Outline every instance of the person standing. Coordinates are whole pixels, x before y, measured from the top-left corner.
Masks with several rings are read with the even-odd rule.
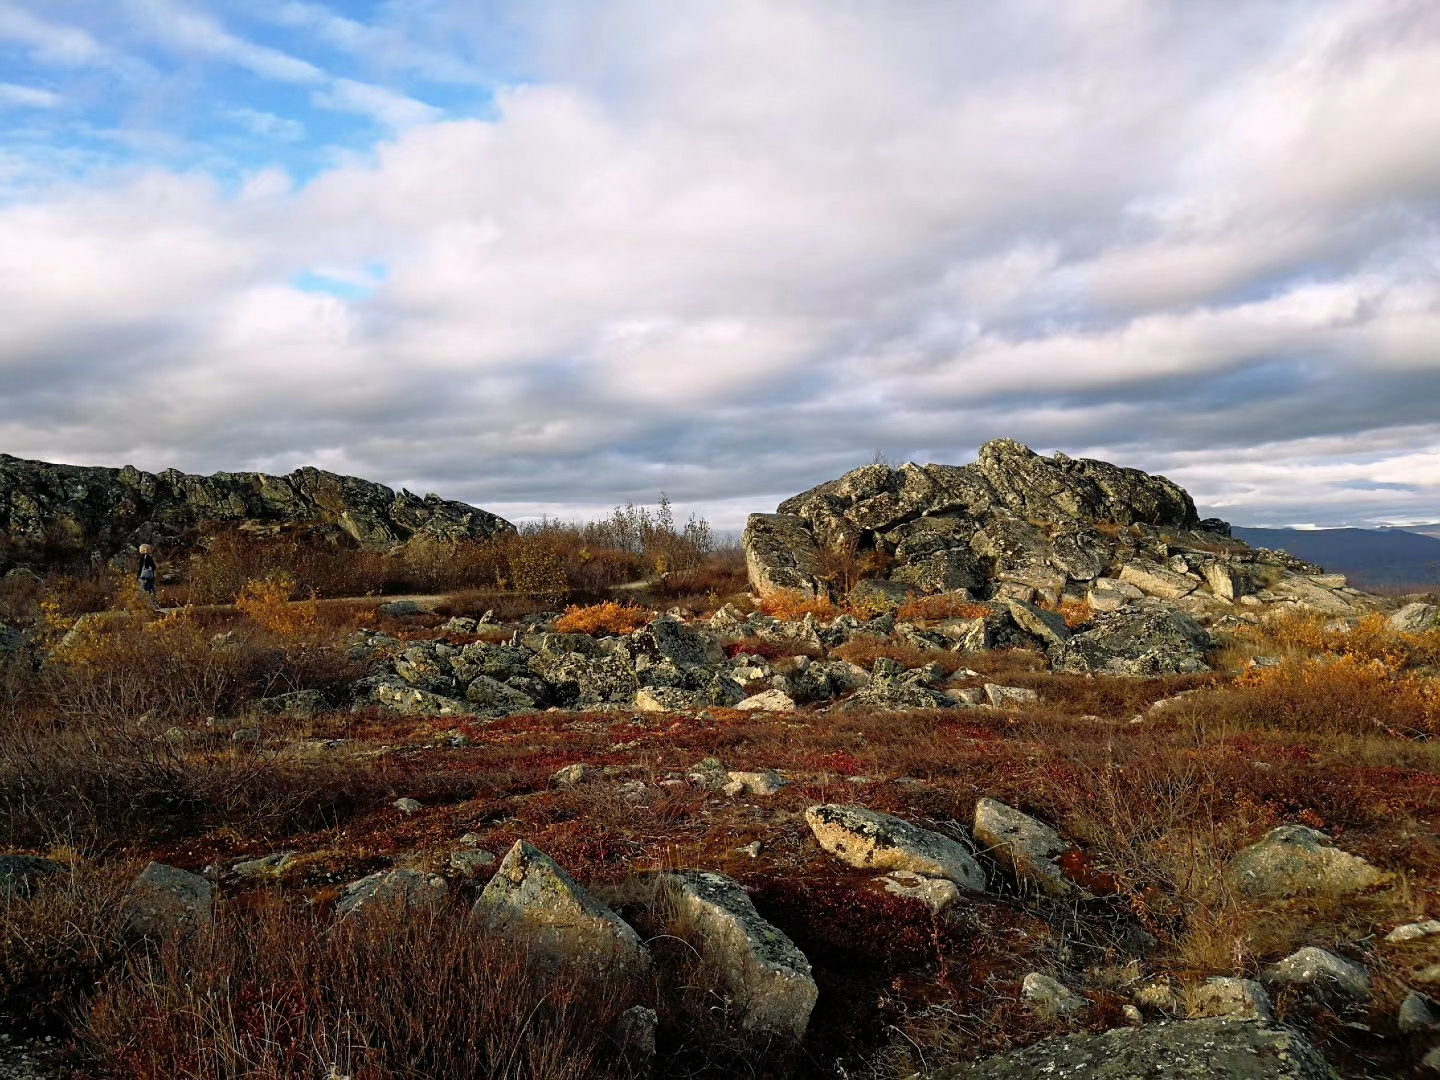
[[[142,544],[139,549],[140,561],[138,576],[142,591],[147,595],[152,603],[158,605],[156,590],[157,567],[153,555],[153,547],[148,544]]]

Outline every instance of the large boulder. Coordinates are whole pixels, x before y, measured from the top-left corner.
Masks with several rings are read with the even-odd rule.
[[[494,929],[528,943],[550,960],[601,970],[616,968],[636,974],[649,969],[650,955],[637,933],[615,913],[602,904],[543,852],[522,839],[515,843],[473,906],[471,916]]]
[[[852,867],[880,872],[909,871],[929,877],[949,879],[968,891],[980,893],[985,889],[984,873],[966,846],[948,836],[928,830],[888,814],[859,807],[830,804],[807,808],[805,818],[820,846]]]
[[[1052,651],[1054,669],[1063,672],[1145,677],[1203,672],[1209,670],[1205,657],[1213,645],[1210,634],[1187,614],[1164,606],[1131,606],[1099,617],[1092,627],[1074,635]]]
[[[764,596],[783,590],[795,590],[811,597],[824,589],[818,578],[820,551],[809,526],[803,518],[789,514],[751,514],[742,535],[750,584],[759,595]]]
[[[1337,848],[1329,837],[1315,829],[1297,825],[1285,825],[1273,829],[1259,841],[1236,854],[1230,870],[1237,888],[1244,894],[1258,898],[1281,898],[1313,894],[1338,896],[1360,892],[1379,884],[1385,877],[1384,873],[1361,858]]]
[[[1037,1080],[1044,1077],[1063,1077],[1067,1080],[1313,1080],[1333,1080],[1334,1074],[1322,1055],[1296,1030],[1266,1022],[1205,1019],[1114,1029],[1098,1034],[1080,1034],[1047,1039],[1028,1047],[992,1057],[976,1063],[930,1073],[927,1080]]]
[[[818,993],[807,958],[784,933],[760,916],[742,886],[722,874],[703,871],[685,871],[663,875],[663,881],[672,891],[680,915],[704,941],[706,956],[720,968],[726,993],[738,1006],[744,1028],[772,1033],[794,1043],[803,1038]]]

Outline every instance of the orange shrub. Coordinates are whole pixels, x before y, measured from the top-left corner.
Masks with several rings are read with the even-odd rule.
[[[616,634],[627,634],[645,625],[650,621],[653,614],[637,606],[609,601],[597,605],[568,607],[555,626],[556,632],[592,634],[601,631]]]
[[[1408,737],[1440,732],[1440,691],[1432,681],[1399,674],[1383,660],[1347,655],[1325,662],[1287,662],[1278,666],[1252,669],[1227,691],[1212,698],[1212,714],[1237,726],[1335,734],[1385,734]]]
[[[293,638],[313,633],[318,625],[318,603],[313,597],[303,601],[290,601],[294,583],[289,577],[275,576],[263,580],[247,582],[236,599],[236,607],[263,628],[282,637]]]
[[[902,620],[937,620],[949,618],[981,618],[991,613],[988,606],[972,601],[964,593],[950,592],[912,598],[900,607],[896,617]]]
[[[762,613],[782,620],[793,621],[801,620],[808,614],[812,614],[819,618],[833,618],[841,612],[827,596],[812,597],[800,590],[780,589],[773,592],[761,599],[758,606]]]

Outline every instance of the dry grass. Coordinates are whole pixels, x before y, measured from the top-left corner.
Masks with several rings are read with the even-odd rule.
[[[938,620],[950,618],[983,618],[992,613],[988,606],[971,601],[966,594],[941,593],[935,595],[911,598],[898,609],[897,618],[903,620]]]
[[[94,1053],[116,1074],[143,1080],[177,1076],[295,1078],[346,1076],[358,1080],[396,1080],[418,1076],[505,1080],[564,1080],[625,1075],[606,1031],[631,998],[625,987],[561,974],[550,975],[517,944],[496,938],[467,919],[463,905],[441,904],[342,920],[333,926],[315,910],[264,895],[253,906],[223,910],[214,927],[151,952],[136,953],[101,986],[84,1031]]]
[[[810,614],[819,619],[831,619],[843,612],[826,596],[812,596],[800,590],[778,589],[761,598],[758,605],[760,612],[784,621],[800,621]]]

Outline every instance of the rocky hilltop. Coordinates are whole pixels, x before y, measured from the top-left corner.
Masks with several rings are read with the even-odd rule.
[[[0,455],[0,534],[13,552],[109,556],[144,542],[174,542],[200,528],[218,525],[257,528],[299,526],[335,537],[346,536],[362,549],[385,549],[421,536],[450,541],[485,538],[514,528],[507,520],[467,504],[394,490],[376,483],[306,467],[283,476],[246,472],[191,475],[172,469],[155,474],[133,468],[89,467],[47,463]]]

